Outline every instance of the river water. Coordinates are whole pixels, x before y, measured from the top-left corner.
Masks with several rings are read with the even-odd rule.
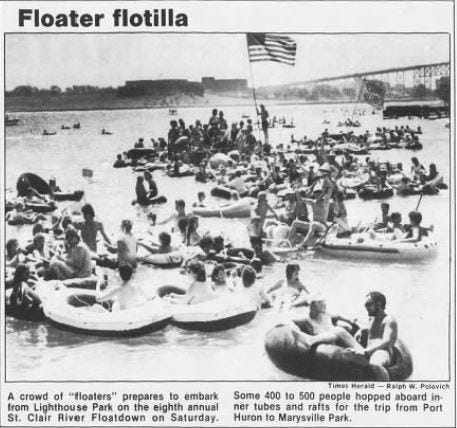
[[[136,338],[99,338],[61,331],[50,325],[6,319],[6,380],[290,380],[295,378],[276,369],[265,354],[263,343],[264,335],[275,319],[274,312],[263,311],[252,323],[225,332],[211,333],[189,332],[170,326],[161,331]],[[20,126],[6,128],[6,180],[7,196],[14,188],[18,175],[23,172],[34,172],[45,178],[55,177],[62,190],[82,189],[110,235],[117,235],[122,218],[131,218],[134,222],[134,232],[140,236],[148,231],[145,212],[132,206],[136,174],[129,169],[112,169],[115,154],[128,150],[139,137],[166,137],[170,117],[167,109],[75,112],[19,113]],[[400,335],[412,352],[414,363],[413,380],[445,380],[449,377],[450,239],[450,191],[444,190],[437,196],[424,196],[420,208],[426,225],[435,224],[435,237],[440,246],[438,258],[419,264],[384,263],[322,259],[307,253],[295,257],[301,267],[301,280],[313,291],[320,291],[327,297],[328,311],[367,321],[363,299],[369,290],[379,290],[387,296],[387,311],[398,320]],[[421,125],[424,149],[414,155],[405,149],[373,153],[372,158],[403,162],[405,169],[409,168],[411,156],[417,155],[425,166],[434,161],[448,184],[450,176],[450,139],[445,120],[404,119],[384,121],[379,113],[373,115],[367,107],[366,115],[355,116],[362,124],[361,130],[375,131],[376,126],[408,125],[414,128]],[[272,129],[270,138],[273,144],[288,143],[292,131],[297,138],[306,135],[313,138],[326,127],[337,133],[337,122],[351,116],[353,106],[337,105],[306,106],[302,105],[268,106],[270,114],[294,119],[296,129]],[[165,206],[154,208],[160,218],[171,211],[174,198],[181,197],[190,205],[200,190],[206,191],[208,199],[211,185],[196,183],[192,177],[172,179],[155,172],[160,192],[171,201]],[[183,282],[177,270],[162,270],[140,265],[135,280],[152,292],[157,285]],[[201,219],[201,228],[219,232],[239,243],[247,242],[245,220]],[[357,199],[346,203],[351,224],[370,222],[380,213],[379,202],[365,202]],[[389,200],[392,211],[401,211],[406,222],[408,212],[416,207],[418,197],[396,198]],[[191,124],[195,119],[208,120],[212,106],[201,108],[181,108],[178,115]],[[279,263],[264,269],[263,284],[270,284],[284,276],[285,264]],[[228,122],[240,120],[240,114],[255,114],[249,107],[225,107],[224,112]],[[18,237],[23,241],[31,237],[30,227],[17,228],[6,226],[6,237]],[[81,122],[81,130],[59,130],[62,124],[70,125]],[[94,169],[93,179],[82,178],[81,168]],[[59,132],[54,136],[41,136],[43,129]],[[114,133],[110,136],[99,135],[102,127]],[[322,125],[323,118],[331,121],[330,125]]]

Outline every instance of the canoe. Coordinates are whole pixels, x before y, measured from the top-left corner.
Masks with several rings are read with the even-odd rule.
[[[171,323],[176,326],[183,329],[207,332],[221,331],[231,329],[251,322],[255,317],[258,311],[257,306],[249,299],[238,293],[230,293],[203,303],[184,305],[168,303],[169,309],[172,313],[171,318]]]
[[[251,206],[249,202],[244,201],[240,201],[233,204],[228,205],[224,206],[202,207],[196,207],[192,208],[192,214],[202,217],[210,217],[233,218],[241,218],[250,217],[251,211]]]
[[[357,355],[339,346],[327,344],[320,344],[315,347],[307,348],[303,346],[298,347],[293,336],[291,326],[285,325],[278,325],[269,330],[265,338],[265,347],[267,354],[276,367],[290,374],[304,378],[322,381],[375,381],[380,380],[380,371],[385,370],[371,365],[364,356]],[[386,369],[391,381],[402,381],[410,376],[413,368],[412,358],[407,346],[399,339],[394,348],[393,364]]]
[[[427,237],[416,243],[403,243],[394,241],[366,240],[360,243],[350,238],[339,238],[327,239],[322,243],[316,246],[316,252],[330,256],[340,258],[358,260],[374,260],[396,262],[408,262],[424,260],[432,258],[438,253],[438,243],[431,238]]]
[[[167,325],[170,319],[170,313],[161,300],[156,298],[147,302],[143,305],[126,310],[110,311],[103,306],[96,303],[97,292],[93,290],[69,289],[62,287],[47,296],[43,303],[43,311],[47,318],[54,324],[64,329],[89,334],[115,336],[134,336],[162,329]]]

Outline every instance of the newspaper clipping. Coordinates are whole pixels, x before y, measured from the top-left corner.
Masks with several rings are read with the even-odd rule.
[[[456,427],[455,334],[455,126],[454,2],[448,1],[267,1],[1,1],[3,139],[1,189],[5,201],[1,222],[1,314],[0,426],[5,427],[147,427]]]

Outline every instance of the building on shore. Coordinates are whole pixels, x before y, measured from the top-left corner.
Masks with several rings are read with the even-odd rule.
[[[198,82],[192,82],[185,79],[161,79],[159,80],[144,80],[126,81],[125,85],[118,88],[117,92],[120,97],[132,97],[148,95],[151,96],[166,96],[180,94],[203,96],[203,86]]]
[[[204,91],[210,91],[216,93],[229,93],[233,95],[243,96],[247,94],[248,90],[247,79],[217,79],[213,77],[201,77],[202,84]]]
[[[244,96],[248,93],[247,79],[217,79],[213,77],[203,77],[200,82],[195,82],[184,79],[137,80],[126,81],[124,86],[118,87],[117,92],[118,96],[123,97],[152,96],[158,97],[181,94],[199,96],[203,96],[205,92],[210,92],[218,94],[227,94],[235,96]]]

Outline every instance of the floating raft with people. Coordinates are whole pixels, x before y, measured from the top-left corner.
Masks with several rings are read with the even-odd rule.
[[[316,254],[320,253],[328,256],[347,259],[358,260],[369,260],[399,262],[409,262],[426,260],[435,257],[438,251],[438,244],[431,237],[427,237],[418,242],[408,242],[386,241],[368,239],[359,241],[352,238],[336,238],[326,239],[321,243],[316,246]]]
[[[388,378],[392,381],[403,381],[411,375],[413,368],[412,357],[407,347],[401,340],[397,340],[394,348],[393,363],[385,369],[371,364],[364,356],[355,354],[349,350],[336,345],[326,344],[318,344],[308,348],[302,344],[298,345],[292,333],[292,327],[288,325],[277,325],[267,332],[265,339],[265,348],[268,356],[275,366],[288,373],[303,378],[324,381],[376,381],[385,379],[387,370]]]
[[[204,217],[210,217],[233,218],[243,218],[250,217],[251,213],[251,207],[250,202],[241,201],[235,203],[223,206],[201,207],[196,207],[192,208],[192,214],[197,216]]]
[[[97,291],[84,289],[69,289],[62,287],[48,295],[43,302],[43,312],[50,321],[61,328],[86,334],[117,336],[134,336],[159,330],[165,327],[170,319],[170,313],[161,300],[157,298],[137,307],[123,310],[111,311],[113,302],[108,302],[107,306],[96,303]]]
[[[176,326],[183,329],[207,332],[222,331],[234,328],[251,322],[255,317],[258,311],[257,306],[248,298],[235,293],[226,295],[201,303],[184,305],[185,304],[169,304],[171,313],[172,311],[171,323]],[[171,293],[180,294],[184,294],[185,290],[178,287],[165,286],[157,290],[158,296],[163,297]]]

